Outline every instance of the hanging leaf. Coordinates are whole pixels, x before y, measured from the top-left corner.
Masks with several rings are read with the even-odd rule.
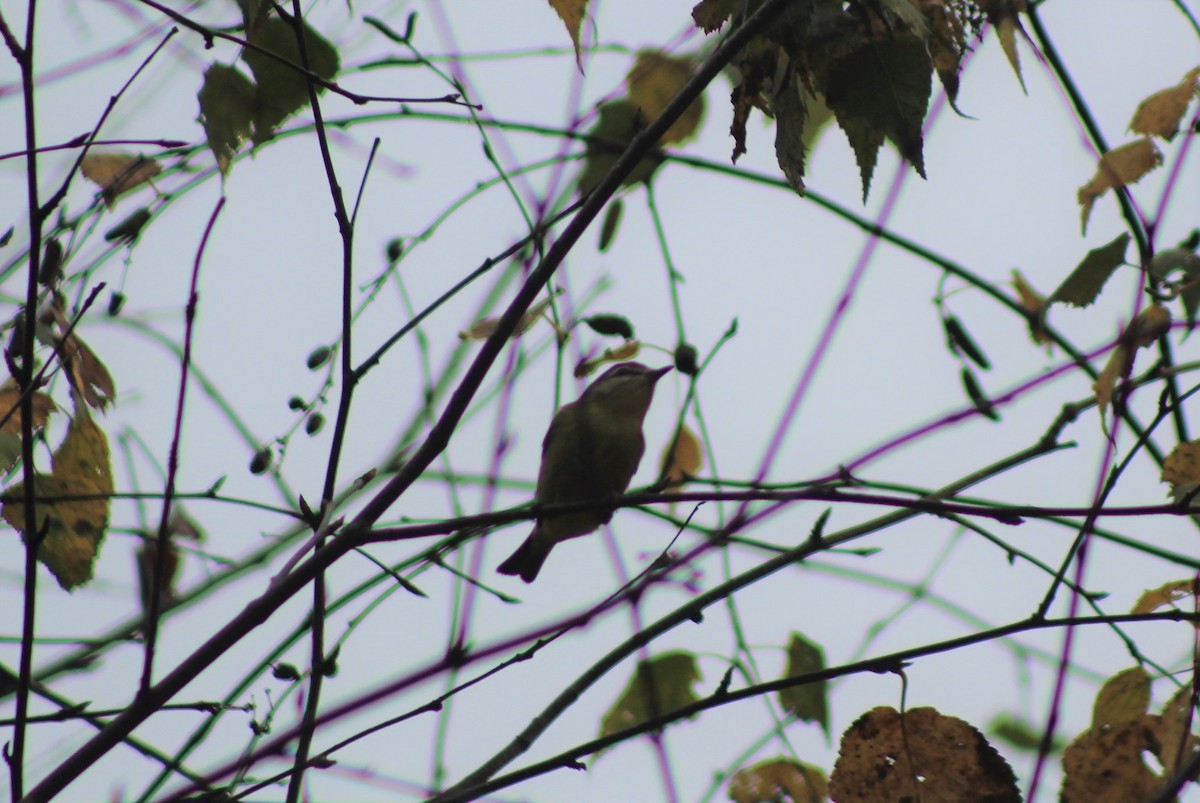
[[[530,329],[543,315],[552,301],[552,297],[543,300],[533,305],[522,315],[513,331],[511,337],[515,339]],[[463,340],[485,340],[497,331],[502,316],[496,316],[478,321],[469,328],[460,332],[459,337]]]
[[[1129,126],[1130,130],[1137,133],[1161,137],[1170,142],[1178,132],[1182,118],[1196,93],[1198,80],[1200,80],[1200,66],[1189,71],[1179,84],[1152,94],[1140,103]]]
[[[209,147],[216,159],[218,167],[223,176],[227,174],[234,155],[240,144],[250,137],[253,129],[257,91],[253,82],[233,66],[214,63],[205,71],[203,84],[197,95],[201,120]]]
[[[621,362],[633,359],[640,351],[640,342],[636,340],[629,340],[620,346],[611,349],[607,349],[599,356],[590,360],[586,359],[579,362],[576,366],[574,372],[574,377],[580,379],[590,375],[599,367],[610,362]]]
[[[113,484],[107,438],[90,417],[86,407],[77,403],[74,417],[62,443],[52,456],[52,474],[36,474],[34,482],[37,533],[46,533],[38,549],[38,559],[50,569],[63,589],[72,590],[88,582],[92,577],[94,563],[107,528]],[[18,483],[5,491],[9,501],[3,505],[0,515],[27,539],[23,483]]]
[[[694,63],[691,59],[671,56],[660,51],[645,50],[638,53],[634,66],[627,75],[628,95],[630,101],[647,123],[656,119],[690,79],[694,69]],[[696,98],[659,139],[660,146],[682,142],[694,136],[704,115],[704,100],[702,95]]]
[[[1096,696],[1093,712],[1092,728],[1099,730],[1139,720],[1148,709],[1151,694],[1149,674],[1139,666],[1118,673],[1107,680]]]
[[[78,335],[71,329],[70,322],[62,305],[61,299],[57,299],[41,317],[41,322],[50,326],[49,345],[56,347],[59,361],[72,387],[92,409],[102,412],[115,400],[116,393],[115,382],[105,365]],[[39,326],[39,337],[43,336],[44,329]]]
[[[701,0],[693,9],[691,13],[696,26],[707,34],[719,30],[735,11],[744,5],[744,0]]]
[[[153,160],[140,155],[116,152],[97,153],[89,152],[82,161],[81,168],[84,176],[101,187],[103,197],[107,206],[111,208],[119,196],[147,183],[161,172],[161,167]]]
[[[677,651],[665,653],[647,661],[640,661],[624,692],[603,717],[600,735],[607,736],[664,715],[691,704],[699,699],[692,687],[701,677],[695,658],[692,654]]]
[[[7,473],[21,457],[22,417],[20,401],[21,396],[14,382],[10,378],[0,388],[0,473]],[[35,434],[45,427],[51,413],[57,410],[57,406],[49,395],[35,391],[32,395],[32,429]]]
[[[601,182],[615,164],[626,147],[647,122],[629,100],[621,99],[605,103],[599,107],[597,121],[590,131],[585,151],[584,165],[578,180],[578,188],[581,195],[587,195]],[[631,186],[649,180],[662,160],[652,155],[643,158],[624,180],[620,186]]]
[[[667,444],[663,451],[660,462],[660,475],[663,479],[664,491],[678,490],[690,479],[696,476],[703,465],[703,450],[699,440],[689,427],[681,425],[672,443]]]
[[[612,201],[608,206],[601,228],[598,241],[598,250],[602,253],[606,253],[615,238],[623,213],[623,201],[619,198]]]
[[[993,803],[1019,803],[1021,795],[1011,768],[980,732],[963,720],[945,715],[930,707],[917,708],[902,714],[889,707],[877,707],[860,717],[842,736],[838,757],[829,784],[830,798],[841,801],[898,801],[902,800],[989,801]]]
[[[1042,345],[1052,342],[1045,328],[1045,317],[1048,306],[1047,300],[1031,286],[1018,269],[1012,270],[1014,287],[1017,292],[1021,307],[1029,314],[1028,325],[1030,336],[1034,343]]]
[[[583,71],[582,65],[580,43],[580,33],[586,10],[587,0],[549,0],[551,7],[563,22],[569,34],[576,53],[577,64],[581,72]]]
[[[1091,180],[1079,189],[1077,195],[1081,210],[1082,231],[1086,234],[1087,226],[1094,203],[1110,189],[1120,188],[1136,182],[1144,175],[1162,164],[1162,154],[1149,138],[1143,138],[1111,150],[1101,158],[1096,173]]]
[[[618,336],[627,340],[634,339],[634,328],[628,319],[622,316],[613,314],[596,314],[583,319],[584,323],[595,332],[603,336]]]
[[[340,58],[335,48],[301,19],[286,21],[277,17],[260,20],[249,32],[248,40],[260,48],[272,52],[288,63],[272,57],[258,50],[246,48],[241,55],[254,74],[256,86],[254,124],[252,138],[257,145],[272,138],[278,125],[299,110],[308,106],[310,101],[308,77],[297,69],[304,64],[293,25],[298,25],[303,37],[310,72],[327,81],[336,77],[340,64]],[[318,84],[315,88],[319,94],[325,88]]]
[[[784,710],[805,722],[816,722],[828,736],[829,728],[828,703],[828,681],[821,680],[782,689],[779,693],[780,703]],[[826,665],[822,648],[798,633],[793,632],[787,650],[788,660],[784,678],[800,676],[824,669]]]
[[[1077,307],[1086,307],[1095,301],[1104,285],[1119,266],[1123,264],[1130,237],[1129,233],[1123,233],[1109,243],[1090,251],[1080,263],[1050,297],[1049,302],[1064,302]]]

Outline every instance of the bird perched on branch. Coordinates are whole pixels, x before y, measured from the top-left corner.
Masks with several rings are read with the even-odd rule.
[[[498,569],[499,573],[518,576],[527,583],[533,582],[555,543],[593,532],[612,518],[612,504],[628,487],[644,453],[643,421],[652,399],[655,385],[671,368],[652,369],[635,361],[615,365],[588,386],[577,401],[564,405],[555,415],[543,442],[542,457],[534,502],[544,505],[560,503],[594,501],[597,506],[567,513],[542,515],[525,541]]]

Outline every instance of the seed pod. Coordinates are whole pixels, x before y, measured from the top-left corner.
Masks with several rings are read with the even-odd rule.
[[[947,345],[955,353],[961,353],[982,369],[989,370],[991,366],[990,361],[966,331],[957,317],[951,315],[943,318],[944,329],[947,337]]]
[[[971,402],[980,413],[994,421],[1000,421],[1000,415],[986,395],[977,380],[974,374],[968,367],[964,366],[961,371],[962,384]]]
[[[680,343],[675,350],[674,355],[674,364],[677,370],[686,375],[695,375],[698,371],[698,354],[695,347],[686,343]]]
[[[618,336],[627,340],[634,339],[634,330],[632,324],[622,316],[611,314],[598,314],[582,319],[590,328],[598,334],[606,336]]]

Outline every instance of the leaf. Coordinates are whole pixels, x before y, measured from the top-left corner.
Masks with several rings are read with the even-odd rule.
[[[533,305],[522,315],[513,331],[511,338],[519,337],[527,331],[542,317],[552,300],[552,296]],[[502,316],[480,319],[469,328],[459,333],[460,340],[484,340],[491,336],[497,329]]]
[[[1138,315],[1126,331],[1125,338],[1136,347],[1145,348],[1155,343],[1161,335],[1170,330],[1171,318],[1169,310],[1160,304],[1155,303],[1148,306]]]
[[[647,123],[656,119],[692,76],[695,64],[691,59],[674,57],[660,51],[644,50],[638,53],[634,66],[627,75],[628,95],[630,101]],[[689,105],[682,115],[672,124],[659,140],[660,146],[682,142],[695,135],[704,114],[704,100],[702,95]]]
[[[623,694],[603,717],[600,736],[607,736],[672,712],[697,701],[693,686],[701,677],[694,654],[677,651],[662,654],[647,661],[640,661]]]
[[[681,425],[672,443],[668,443],[664,449],[660,461],[660,475],[663,479],[664,490],[680,489],[691,478],[696,476],[703,465],[703,453],[701,443],[692,430],[685,425]]]
[[[1147,173],[1162,164],[1162,155],[1150,138],[1143,138],[1111,150],[1101,158],[1096,173],[1091,180],[1079,189],[1077,195],[1081,210],[1082,229],[1085,234],[1094,203],[1110,189],[1116,189],[1135,182]]]
[[[1024,718],[1005,713],[1000,713],[989,724],[988,729],[997,739],[1001,740],[1018,749],[1029,752],[1035,752],[1039,750],[1043,742],[1044,734],[1042,727]],[[1060,752],[1065,748],[1065,743],[1060,736],[1055,736],[1051,742],[1050,753]]]
[[[980,732],[963,720],[943,715],[933,708],[921,707],[902,714],[889,707],[877,707],[860,717],[843,735],[829,787],[830,798],[841,801],[968,800],[1004,803],[1021,801],[1021,795],[1011,768]]]
[[[1188,579],[1169,582],[1155,589],[1144,592],[1130,612],[1136,614],[1149,613],[1166,606],[1171,606],[1172,610],[1179,610],[1178,602],[1189,598],[1193,600],[1186,607],[1191,610],[1200,609],[1200,578],[1190,578]],[[1181,444],[1181,446],[1194,446],[1196,442],[1190,444]],[[1194,471],[1196,466],[1191,466]]]
[[[158,576],[158,584],[154,583],[157,565],[158,541],[151,536],[138,549],[136,553],[139,587],[139,595],[144,613],[149,615],[152,590],[157,587],[159,598],[160,610],[175,599],[175,583],[180,563],[178,549],[168,538],[162,564],[162,574]]]
[[[829,729],[828,704],[828,683],[822,680],[781,689],[779,693],[780,704],[784,710],[805,722],[817,722],[828,736]],[[788,661],[784,677],[789,678],[807,674],[824,669],[826,665],[822,648],[798,633],[793,632],[787,649]]]
[[[812,801],[825,801],[828,797],[828,784],[823,772],[818,768],[788,759],[779,758],[767,760],[737,771],[730,780],[728,791],[729,799],[735,803],[776,803],[784,800],[784,796],[796,803],[808,803]]]
[[[623,201],[618,198],[609,203],[602,225],[598,240],[598,250],[602,253],[606,253],[613,241],[618,230],[623,212]]]
[[[978,412],[993,421],[1000,421],[1001,417],[983,389],[973,371],[964,364],[960,370],[960,377],[964,390],[972,404]]]
[[[1138,106],[1129,127],[1132,132],[1161,137],[1170,142],[1178,132],[1180,123],[1197,89],[1197,83],[1200,78],[1200,66],[1189,71],[1177,85],[1157,92],[1144,99]]]
[[[931,92],[932,63],[922,35],[903,29],[888,30],[877,24],[873,35],[865,40],[854,39],[831,57],[818,86],[855,152],[861,174],[864,200],[868,193],[878,150],[885,138],[893,143],[918,174],[925,178],[922,127]]]
[[[1062,761],[1064,775],[1060,799],[1064,803],[1125,803],[1129,801],[1150,799],[1161,780],[1146,765],[1142,757],[1143,752],[1151,748],[1148,732],[1141,721],[1131,721],[1106,729],[1089,729],[1076,738],[1064,751]]]
[[[733,111],[730,133],[734,140],[734,147],[730,158],[735,165],[739,157],[746,152],[746,125],[751,111],[755,108],[769,114],[769,107],[763,97],[764,90],[772,85],[781,65],[787,65],[788,56],[778,44],[762,37],[757,37],[749,42],[739,56],[736,64],[742,80],[734,87],[731,97]]]
[[[719,30],[735,11],[743,5],[744,0],[701,0],[693,9],[691,13],[696,26],[701,29],[707,34]]]
[[[571,38],[576,53],[577,64],[582,73],[582,66],[580,44],[580,32],[586,10],[587,0],[549,0],[550,5],[564,24]]]
[[[38,559],[47,566],[64,589],[72,590],[88,582],[92,577],[94,564],[107,527],[113,484],[107,439],[88,414],[86,407],[77,405],[75,414],[62,443],[52,456],[52,474],[37,474],[34,479],[35,496],[48,500],[36,502],[38,532],[46,535],[38,548]],[[4,504],[0,516],[27,538],[24,504],[24,483],[17,483],[5,492],[11,501]],[[64,497],[94,496],[99,498],[79,499]]]
[[[56,346],[59,361],[74,391],[80,395],[89,407],[103,412],[109,404],[114,402],[116,394],[115,382],[104,364],[77,334],[70,327],[70,323],[60,303],[55,302],[42,316],[42,322],[58,328],[52,330],[51,345]],[[59,333],[71,332],[64,340]]]
[[[603,336],[619,336],[626,340],[634,338],[634,329],[629,320],[623,316],[612,314],[596,314],[583,319],[584,323],[595,332]]]
[[[636,340],[629,340],[619,346],[611,349],[607,349],[599,356],[595,358],[582,360],[577,364],[574,370],[574,377],[580,379],[590,375],[599,367],[609,362],[621,362],[630,360],[639,353],[641,344]]]
[[[1118,266],[1124,263],[1126,250],[1131,236],[1127,233],[1123,233],[1109,243],[1090,251],[1080,263],[1050,297],[1049,303],[1064,302],[1077,307],[1086,307],[1095,301],[1101,290]]]
[[[151,213],[149,209],[144,207],[133,212],[105,233],[104,238],[107,242],[121,242],[130,243],[136,240],[141,231],[151,218]]]
[[[255,110],[252,140],[258,144],[273,138],[277,125],[309,104],[309,79],[299,69],[305,64],[298,45],[296,31],[291,22],[273,16],[260,21],[250,30],[248,41],[286,60],[289,64],[250,48],[243,50],[242,56],[253,72],[256,84]],[[340,59],[336,49],[302,20],[296,20],[302,33],[310,71],[325,81],[333,79],[339,70]],[[317,93],[325,89],[317,84]]]
[[[1093,389],[1095,393],[1099,412],[1102,420],[1105,415],[1108,406],[1112,401],[1117,383],[1129,374],[1133,364],[1132,355],[1124,343],[1119,343],[1112,351],[1104,369],[1093,384]]]
[[[84,176],[101,187],[104,200],[109,208],[113,206],[117,197],[136,188],[161,173],[161,167],[153,160],[140,155],[115,152],[99,153],[91,152],[82,160],[81,167]]]
[[[1097,694],[1093,710],[1092,728],[1098,730],[1125,723],[1138,721],[1147,710],[1149,705],[1151,692],[1149,675],[1139,666],[1118,673],[1107,680]]]
[[[1170,777],[1186,762],[1191,760],[1200,749],[1200,741],[1192,731],[1196,710],[1191,684],[1184,684],[1168,701],[1164,706],[1161,715],[1152,718],[1152,726],[1156,738],[1152,740],[1152,750],[1162,766],[1165,776]]]
[[[986,8],[989,20],[995,28],[1002,49],[1023,90],[1027,93],[1020,65],[1019,53],[1016,46],[1016,35],[1018,31],[1024,38],[1029,39],[1017,17],[1018,13],[1026,10],[1025,0],[984,0],[980,3]]]
[[[948,347],[955,354],[961,354],[984,370],[990,370],[991,365],[986,355],[966,330],[961,321],[955,315],[945,315],[942,320]]]
[[[223,176],[227,174],[233,156],[240,144],[251,136],[255,111],[256,89],[252,81],[233,66],[213,63],[205,72],[203,84],[197,95],[200,109],[200,114],[209,147],[216,159],[218,167]]]
[[[929,30],[927,44],[933,65],[938,74],[952,106],[956,103],[959,86],[959,76],[962,58],[968,50],[963,25],[952,9],[942,0],[922,0],[921,4]]]
[[[21,444],[22,416],[20,405],[20,394],[11,378],[0,387],[0,426],[0,473],[7,473],[20,460],[22,452]],[[35,433],[44,427],[51,413],[57,410],[57,406],[49,396],[40,392],[34,392],[32,396],[33,413],[32,428]]]
[[[1050,338],[1045,329],[1045,316],[1048,305],[1047,300],[1031,286],[1018,269],[1012,271],[1014,287],[1020,300],[1020,305],[1029,315],[1028,323],[1031,339],[1037,344],[1042,345],[1050,342]]]
[[[806,96],[798,76],[793,71],[790,78],[772,99],[771,106],[776,122],[776,138],[775,142],[777,162],[792,188],[799,194],[803,194],[805,186],[803,181],[807,148],[805,126],[807,110]]]
[[[605,103],[599,106],[597,122],[590,131],[585,151],[584,165],[578,180],[578,187],[581,195],[587,195],[601,182],[615,164],[626,147],[645,124],[636,107],[628,100],[623,99]],[[662,161],[658,157],[646,156],[623,181],[621,186],[630,186],[649,180]]]

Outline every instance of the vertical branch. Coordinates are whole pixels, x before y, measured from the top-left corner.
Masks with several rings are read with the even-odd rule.
[[[6,356],[21,393],[21,451],[25,513],[24,532],[25,547],[22,630],[11,753],[6,756],[10,772],[12,801],[22,799],[24,786],[24,767],[36,618],[37,557],[41,539],[37,523],[35,475],[33,448],[33,403],[34,349],[43,220],[39,202],[34,73],[34,43],[36,0],[29,0],[26,10],[25,45],[21,47],[6,25],[4,38],[21,72],[26,153],[27,208],[29,216],[30,253],[24,313],[22,317],[19,361],[6,351]]]
[[[180,378],[173,434],[168,456],[167,475],[156,542],[155,560],[149,589],[145,625],[145,645],[142,675],[139,687],[139,693],[147,691],[152,683],[154,654],[163,595],[162,591],[170,536],[169,523],[179,461],[179,446],[182,435],[185,402],[191,361],[191,354],[198,297],[198,276],[203,255],[217,218],[226,202],[223,195],[214,207],[204,231],[194,261],[185,313],[185,326]]]

